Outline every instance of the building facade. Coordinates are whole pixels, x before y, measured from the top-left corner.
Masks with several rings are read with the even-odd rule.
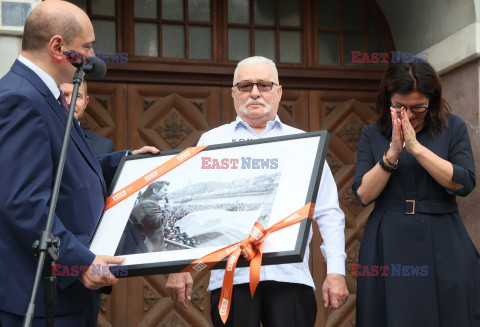
[[[354,326],[356,281],[350,274],[351,264],[356,263],[364,226],[372,207],[362,208],[356,201],[351,190],[358,141],[362,128],[377,117],[375,103],[379,82],[389,62],[414,60],[414,55],[430,62],[441,75],[445,96],[455,113],[467,122],[477,165],[477,175],[480,165],[480,68],[480,1],[476,0],[407,0],[401,2],[384,0],[197,0],[77,0],[72,1],[84,9],[92,19],[96,34],[95,52],[107,63],[108,73],[104,80],[88,82],[90,101],[83,126],[99,134],[113,139],[116,149],[137,148],[143,145],[153,145],[163,150],[194,146],[203,132],[235,119],[231,90],[234,69],[238,60],[253,55],[262,55],[276,61],[284,92],[279,111],[281,121],[308,131],[327,129],[331,136],[327,160],[337,183],[340,205],[346,216],[347,285],[351,294],[348,302],[341,310],[329,311],[318,305],[317,326]],[[165,288],[167,277],[163,275],[122,279],[116,286],[112,295],[102,297],[99,326],[209,326],[208,273],[194,274],[195,285],[189,310],[185,311],[171,302]],[[0,5],[0,45],[4,52],[0,66],[0,75],[4,75],[20,52],[23,22],[40,0],[1,0]],[[480,225],[474,213],[480,211],[479,188],[468,197],[459,201],[462,218],[476,246],[480,248]],[[317,289],[317,302],[321,303],[320,291],[327,267],[320,251],[321,237],[316,231],[312,245],[310,263]]]

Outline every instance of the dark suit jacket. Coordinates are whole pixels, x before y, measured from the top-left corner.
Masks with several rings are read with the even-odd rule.
[[[92,146],[93,149],[96,156],[98,156],[106,154],[113,152],[113,141],[109,139],[102,136],[96,134],[88,130],[86,130],[82,128],[82,132],[83,131],[85,136]]]
[[[59,158],[67,117],[61,106],[42,80],[30,69],[17,60],[7,74],[0,81],[0,284],[0,310],[23,316],[27,306],[34,279],[36,264],[31,253],[31,247],[45,226],[55,169]],[[117,152],[97,159],[76,121],[74,119],[52,232],[61,239],[60,254],[56,263],[68,268],[71,274],[72,268],[90,265],[95,256],[89,249],[89,243],[103,210],[108,185],[112,179],[116,168],[125,152]],[[56,314],[61,315],[76,312],[87,309],[98,294],[87,289],[78,280],[78,275],[60,278],[57,295]],[[41,316],[45,314],[43,299],[43,280],[37,298],[36,315]]]

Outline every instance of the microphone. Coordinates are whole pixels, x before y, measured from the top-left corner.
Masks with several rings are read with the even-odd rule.
[[[93,79],[99,79],[104,77],[107,71],[106,65],[103,60],[97,57],[91,56],[93,57],[88,57],[84,55],[73,50],[69,50],[64,52],[65,55],[68,61],[74,66],[81,69],[85,72],[86,76]]]

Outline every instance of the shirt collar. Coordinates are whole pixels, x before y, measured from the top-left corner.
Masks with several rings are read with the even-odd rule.
[[[277,114],[275,118],[273,121],[268,121],[266,127],[266,129],[270,127],[271,128],[279,127],[281,128],[283,124],[280,120],[279,116]],[[245,127],[250,126],[238,115],[237,114],[236,119],[233,123],[234,128],[236,128],[240,126],[241,125]]]
[[[43,81],[54,96],[57,100],[60,95],[60,91],[53,78],[28,59],[21,55],[19,55],[18,60],[29,68]]]

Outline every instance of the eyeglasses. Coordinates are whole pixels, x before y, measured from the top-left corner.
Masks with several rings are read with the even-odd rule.
[[[428,110],[428,105],[426,106],[410,106],[412,107],[402,106],[393,105],[390,107],[394,109],[398,112],[396,113],[400,113],[402,108],[406,108],[404,109],[406,110],[410,109],[413,113],[422,113]]]
[[[277,85],[278,87],[278,84],[270,81],[261,81],[257,82],[245,81],[241,81],[234,85],[233,87],[237,86],[239,91],[242,92],[251,92],[252,90],[254,85],[257,85],[257,87],[260,92],[264,92],[271,91],[273,87],[273,85]]]

